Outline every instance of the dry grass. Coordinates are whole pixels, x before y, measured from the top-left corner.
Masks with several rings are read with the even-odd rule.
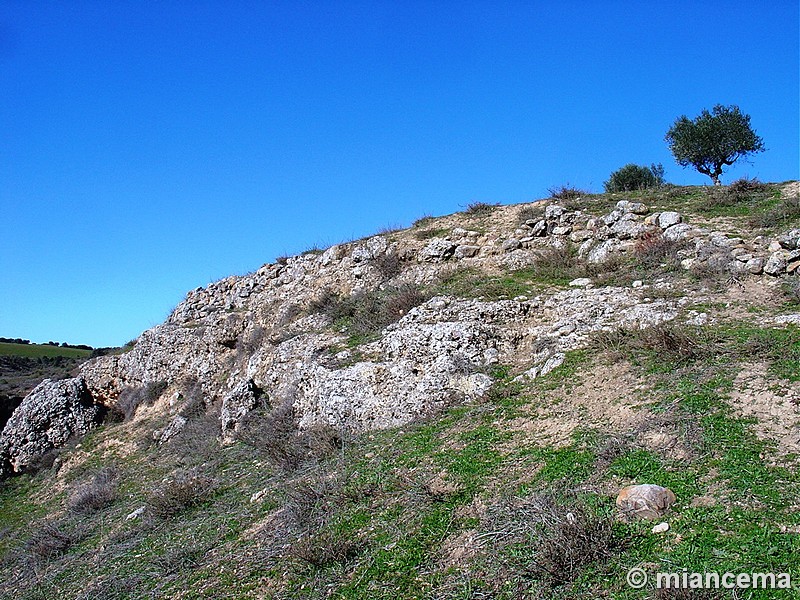
[[[25,550],[30,557],[36,560],[48,560],[64,554],[74,545],[86,536],[82,529],[71,529],[62,521],[46,521],[35,529],[25,546]]]

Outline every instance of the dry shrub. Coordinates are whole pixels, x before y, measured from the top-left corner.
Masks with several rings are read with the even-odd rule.
[[[571,279],[582,276],[584,274],[578,263],[577,256],[574,248],[570,245],[566,245],[561,247],[549,247],[538,255],[534,263],[533,268],[538,278],[549,280]]]
[[[134,415],[138,407],[143,404],[149,406],[155,403],[168,386],[167,381],[157,381],[134,387],[127,387],[122,390],[112,411],[121,417],[121,420],[130,420]]]
[[[48,560],[64,554],[74,545],[85,537],[85,532],[81,529],[69,529],[65,523],[59,521],[47,521],[34,530],[25,547],[26,551],[32,558],[40,560]]]
[[[666,322],[644,329],[631,330],[622,328],[610,331],[600,331],[593,337],[593,344],[595,348],[608,352],[617,359],[641,352],[650,353],[679,362],[686,362],[708,354],[708,349],[705,343],[699,339],[693,331],[670,322]]]
[[[314,463],[328,456],[343,445],[343,433],[326,424],[318,424],[299,432],[291,394],[271,410],[258,409],[250,412],[244,417],[236,434],[238,440],[260,451],[275,465],[286,470],[294,470],[307,463]]]
[[[97,511],[109,505],[116,499],[118,471],[115,467],[106,467],[95,474],[91,481],[79,486],[70,497],[68,503],[68,509],[73,512],[80,513],[89,513]]]
[[[467,205],[465,212],[465,214],[472,216],[485,216],[491,214],[501,204],[497,203],[492,204],[483,202],[472,202]]]
[[[156,516],[164,519],[171,518],[185,509],[201,504],[210,497],[216,487],[216,480],[194,470],[180,472],[153,491],[148,500],[148,504],[152,513]]]
[[[383,280],[388,280],[394,278],[402,272],[403,268],[402,262],[397,254],[393,252],[388,252],[375,257],[371,262],[372,266],[375,267],[380,274]]]
[[[792,304],[800,304],[800,280],[797,277],[785,280],[781,287],[782,292],[787,301]]]
[[[287,500],[286,509],[292,520],[303,529],[308,530],[323,527],[342,499],[343,489],[342,481],[337,477],[318,470],[314,470],[289,484],[286,489]]]
[[[350,539],[329,530],[324,530],[319,532],[301,537],[293,543],[290,549],[291,555],[318,568],[324,568],[339,564],[343,564],[358,556],[364,548],[364,544],[358,541]]]
[[[708,205],[712,207],[725,207],[759,200],[768,192],[769,187],[756,179],[742,178],[733,182],[727,186],[715,186],[706,190]]]
[[[325,290],[319,297],[309,305],[309,311],[327,315],[338,328],[352,336],[367,338],[375,335],[388,325],[397,321],[410,310],[426,301],[430,297],[421,287],[411,284],[405,284],[376,291],[361,292],[348,296],[340,296],[329,290]]]
[[[506,556],[504,569],[542,579],[553,586],[565,584],[575,580],[586,565],[606,561],[614,552],[622,547],[621,541],[614,536],[611,517],[596,515],[584,502],[573,493],[565,492],[561,496],[551,493],[538,494],[525,498],[515,498],[506,500],[488,510],[484,525],[487,530],[485,536],[491,543],[492,556]]]
[[[661,270],[674,271],[680,269],[680,263],[679,252],[687,247],[685,241],[674,241],[664,237],[660,232],[652,231],[647,231],[642,237],[636,240],[634,247],[634,254],[636,265],[643,270],[650,272]]]
[[[768,228],[780,226],[785,227],[796,224],[800,217],[800,196],[793,196],[795,197],[784,198],[774,207],[755,215],[750,218],[750,224],[755,227]]]
[[[582,190],[568,184],[566,185],[554,186],[549,188],[547,190],[550,197],[557,200],[566,201],[573,201],[583,196],[590,195],[589,191]]]

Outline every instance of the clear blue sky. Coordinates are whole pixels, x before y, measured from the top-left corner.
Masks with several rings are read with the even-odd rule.
[[[769,150],[731,171],[727,179],[748,175],[772,182],[799,178],[798,2],[781,1],[587,1],[323,2],[79,1],[48,2],[1,0],[0,15],[0,336],[117,346],[162,321],[188,290],[228,275],[251,271],[280,255],[366,235],[388,225],[406,225],[422,215],[451,213],[474,201],[516,203],[544,197],[548,187],[567,183],[599,192],[609,173],[627,163],[663,162],[669,182],[702,185],[708,178],[675,165],[662,138],[677,115],[693,116],[717,103],[740,105]]]

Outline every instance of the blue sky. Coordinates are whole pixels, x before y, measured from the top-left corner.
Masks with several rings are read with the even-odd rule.
[[[188,290],[228,275],[249,272],[279,256],[370,234],[387,225],[407,225],[420,216],[452,213],[474,201],[516,203],[544,197],[548,188],[566,183],[599,192],[611,172],[627,163],[664,163],[669,182],[704,185],[708,178],[675,165],[662,137],[678,115],[694,116],[717,103],[740,105],[769,150],[734,168],[723,180],[752,175],[766,181],[797,179],[800,160],[798,2],[686,1],[374,2],[125,2],[47,2],[2,0],[0,14],[0,336],[118,346],[163,320]]]

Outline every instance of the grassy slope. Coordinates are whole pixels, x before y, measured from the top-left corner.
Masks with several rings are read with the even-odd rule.
[[[800,579],[800,529],[798,456],[777,454],[774,442],[756,436],[757,423],[736,413],[730,404],[734,381],[743,364],[760,363],[779,390],[800,380],[800,330],[792,327],[770,329],[732,320],[699,330],[674,330],[686,340],[677,346],[660,337],[602,338],[588,351],[571,353],[564,364],[539,381],[515,384],[511,368],[494,368],[495,387],[482,401],[452,408],[424,422],[350,439],[326,456],[289,465],[266,446],[257,448],[238,442],[219,450],[213,442],[215,415],[195,415],[184,433],[162,447],[143,442],[167,418],[149,411],[139,422],[105,425],[64,454],[66,467],[12,479],[0,487],[0,552],[5,568],[0,593],[26,599],[58,595],[73,598],[175,597],[378,598],[657,598],[653,589],[631,590],[624,581],[628,568],[642,565],[646,570],[791,571]],[[625,431],[601,422],[575,427],[567,440],[555,445],[519,423],[535,421],[543,408],[565,406],[571,390],[591,376],[616,366],[625,365],[641,384],[630,393],[651,416],[638,430]],[[614,491],[632,482],[660,483],[674,490],[679,500],[668,516],[670,532],[652,535],[651,524],[616,520]],[[96,473],[105,466],[118,469],[114,499],[96,506],[75,500],[77,492],[89,489]],[[171,510],[155,514],[176,473],[191,473],[205,483],[191,488]],[[516,294],[528,284],[542,284],[540,273],[517,273],[491,280],[491,295]],[[674,430],[681,452],[650,448],[640,443],[641,434]],[[792,592],[756,591],[740,598],[790,598]],[[46,556],[40,542],[56,539],[69,541]],[[149,517],[127,520],[125,516],[141,506],[150,506]],[[264,490],[263,498],[251,503],[252,494]],[[679,279],[679,285],[696,285],[691,279]],[[797,310],[797,304],[768,310]]]
[[[82,349],[61,347],[43,344],[30,344],[0,343],[0,356],[16,356],[29,358],[50,357],[87,358],[91,355],[91,351]]]

